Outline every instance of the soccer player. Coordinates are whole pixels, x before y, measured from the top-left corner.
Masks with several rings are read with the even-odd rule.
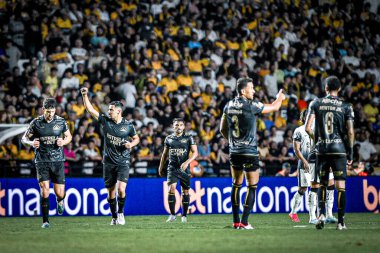
[[[285,98],[284,91],[280,90],[275,101],[271,104],[265,104],[253,101],[255,92],[252,79],[247,77],[237,79],[237,90],[238,96],[228,102],[224,108],[223,114],[220,126],[220,133],[229,141],[230,161],[233,180],[231,197],[233,216],[233,227],[236,229],[254,229],[248,222],[249,214],[253,207],[255,199],[255,193],[259,179],[259,156],[256,137],[256,124],[257,116],[261,113],[265,114],[277,111],[280,109],[282,102]],[[244,205],[244,209],[241,220],[239,215],[240,197],[239,193],[244,179],[244,171],[248,187]]]
[[[318,191],[320,187],[320,178],[315,176],[315,166],[317,157],[316,156],[316,150],[315,143],[311,142],[314,144],[312,147],[308,157],[309,168],[309,172],[311,177],[311,187],[308,198],[309,210],[310,219],[309,222],[311,224],[317,224],[318,220],[316,216],[317,201]],[[335,186],[334,178],[331,167],[328,178],[328,184],[326,194],[326,216],[325,223],[336,223],[339,221],[333,216],[333,212],[334,194]],[[312,123],[312,129],[314,132],[314,123]]]
[[[300,115],[300,121],[302,122],[302,126],[296,128],[293,134],[293,144],[295,153],[298,159],[299,159],[297,168],[298,176],[298,191],[294,195],[292,200],[293,202],[289,215],[290,219],[294,222],[300,222],[297,213],[301,200],[310,184],[309,164],[307,160],[312,144],[311,139],[305,130],[305,125],[304,125],[307,113],[307,110],[303,110]]]
[[[109,116],[100,113],[94,109],[88,97],[88,88],[81,88],[81,91],[86,109],[101,125],[104,135],[103,173],[103,177],[105,182],[105,186],[108,191],[108,202],[109,202],[112,215],[112,219],[110,225],[125,225],[124,208],[126,196],[126,188],[129,177],[130,161],[130,150],[139,143],[140,139],[135,130],[133,124],[122,117],[122,103],[118,101],[110,102],[108,111]],[[118,183],[118,197],[116,202],[116,183]],[[116,211],[117,207],[118,204],[118,211]]]
[[[335,181],[335,185],[338,191],[338,221],[337,230],[347,229],[344,221],[344,217],[346,205],[346,194],[345,190],[346,170],[346,166],[352,164],[353,157],[354,135],[353,120],[354,122],[354,114],[352,106],[337,96],[341,88],[341,84],[339,80],[336,76],[329,76],[324,81],[325,85],[326,97],[314,100],[310,105],[310,111],[306,126],[306,131],[316,143],[317,153],[316,167],[314,172],[315,177],[320,176],[319,208],[320,214],[316,227],[318,229],[324,228],[324,222],[326,214],[326,188],[328,180],[328,176],[331,168],[333,172]],[[311,127],[315,119],[315,130],[313,131]]]
[[[301,200],[308,187],[312,184],[312,187],[309,193],[308,200],[310,221],[308,222],[311,224],[317,224],[316,211],[317,194],[319,186],[319,178],[314,180],[315,159],[316,153],[314,144],[310,137],[307,133],[305,129],[306,116],[308,111],[304,110],[300,115],[300,121],[304,124],[294,130],[293,137],[293,144],[296,156],[299,160],[297,169],[298,175],[298,190],[293,197],[293,202],[289,216],[293,222],[300,222],[297,213]],[[334,193],[334,182],[332,172],[329,175],[329,183],[328,189],[332,187],[332,190],[328,190],[326,201],[327,217],[326,222],[333,223],[337,221],[335,217],[333,217],[332,213]]]
[[[195,160],[198,155],[197,146],[192,136],[188,135],[184,132],[185,126],[184,120],[180,118],[174,118],[173,123],[174,133],[166,137],[164,144],[164,149],[161,158],[159,168],[159,175],[162,176],[165,174],[164,167],[168,158],[169,160],[167,171],[167,183],[169,188],[168,197],[168,201],[170,212],[170,214],[166,222],[173,222],[176,220],[175,211],[175,202],[176,204],[175,190],[179,179],[182,190],[182,215],[181,222],[187,222],[187,215],[190,199],[189,193],[190,185],[190,163]]]
[[[57,105],[55,99],[51,98],[46,98],[43,102],[42,115],[36,118],[30,123],[29,127],[23,136],[21,141],[24,145],[34,147],[35,153],[35,163],[39,184],[41,191],[41,202],[40,202],[43,220],[42,228],[50,228],[49,217],[49,210],[50,181],[52,181],[57,202],[57,210],[59,215],[62,215],[64,210],[64,205],[63,201],[65,197],[65,183],[64,164],[65,158],[63,150],[63,146],[71,142],[72,136],[68,128],[66,121],[61,117],[55,115]]]

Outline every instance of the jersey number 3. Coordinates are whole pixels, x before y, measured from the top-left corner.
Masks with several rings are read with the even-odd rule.
[[[231,120],[233,124],[233,128],[234,128],[232,132],[233,137],[238,138],[240,137],[240,133],[239,124],[238,116],[237,115],[233,115],[231,119]]]
[[[333,112],[327,112],[325,116],[325,132],[330,135],[331,134],[333,133],[333,128],[334,116]]]

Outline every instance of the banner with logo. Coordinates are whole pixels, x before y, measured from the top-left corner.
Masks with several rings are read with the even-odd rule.
[[[68,178],[66,183],[65,216],[98,215],[110,215],[107,199],[107,190],[104,186],[103,179],[97,178],[86,179],[82,178]],[[157,215],[168,214],[169,209],[166,201],[168,188],[165,179],[131,178],[127,187],[127,197],[125,209],[125,215]],[[0,182],[0,216],[29,216],[40,215],[40,192],[36,179],[8,179],[2,178]],[[191,180],[190,201],[191,212],[197,214],[211,214],[232,213],[230,195],[232,182],[230,178],[195,178]],[[263,213],[286,213],[290,211],[291,200],[297,189],[297,178],[290,178],[265,177],[260,179],[259,186],[256,192],[256,201],[252,212]],[[353,177],[347,179],[347,212],[375,212],[379,210],[380,204],[380,177]],[[51,188],[50,203],[50,215],[57,215],[55,196]],[[307,192],[301,201],[300,212],[308,212],[307,197]],[[179,186],[176,192],[176,211],[180,213],[181,193]],[[241,203],[245,198],[246,188],[244,186],[240,193]]]

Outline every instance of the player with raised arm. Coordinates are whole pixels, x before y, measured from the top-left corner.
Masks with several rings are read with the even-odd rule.
[[[237,79],[237,90],[238,96],[228,102],[225,107],[220,125],[220,131],[223,137],[229,141],[229,145],[231,170],[233,181],[231,194],[231,198],[233,215],[233,227],[237,229],[254,229],[248,222],[248,218],[255,201],[255,193],[259,179],[259,156],[256,137],[256,124],[257,116],[261,113],[265,114],[277,111],[280,109],[282,102],[285,98],[284,91],[280,90],[275,101],[271,104],[265,104],[253,101],[255,92],[252,79],[247,77]],[[245,176],[248,189],[244,204],[244,209],[241,220],[239,215],[240,201],[240,197],[239,193],[243,182]]]
[[[317,156],[315,172],[315,177],[320,176],[319,206],[320,214],[316,228],[321,230],[324,226],[326,211],[326,190],[330,168],[333,172],[335,181],[335,185],[338,191],[338,221],[337,230],[347,229],[344,219],[346,204],[346,194],[345,190],[346,186],[346,166],[352,163],[353,157],[354,135],[354,130],[353,126],[354,116],[352,105],[337,96],[341,88],[341,84],[339,80],[336,76],[330,76],[324,80],[325,85],[326,97],[314,100],[310,105],[310,111],[306,126],[306,131],[316,143]],[[315,119],[315,131],[312,130],[312,125]]]
[[[35,152],[35,163],[39,184],[41,191],[41,200],[40,202],[43,220],[42,228],[50,228],[49,218],[50,202],[49,204],[50,186],[50,181],[52,181],[57,200],[57,210],[59,215],[62,215],[64,211],[64,205],[63,201],[65,197],[65,181],[64,166],[65,156],[63,150],[63,146],[71,142],[72,136],[68,128],[66,121],[62,117],[55,115],[57,105],[55,99],[51,98],[46,98],[43,103],[42,115],[34,119],[30,124],[28,129],[23,136],[21,142],[25,145],[33,147]]]
[[[190,199],[189,193],[190,185],[190,163],[195,160],[198,155],[197,146],[192,136],[188,135],[184,132],[185,126],[184,120],[180,118],[175,118],[173,122],[174,133],[166,137],[164,144],[164,149],[161,158],[159,168],[159,176],[165,176],[164,167],[168,158],[169,162],[167,169],[167,183],[169,187],[168,197],[168,201],[170,212],[170,214],[166,222],[173,222],[176,220],[175,211],[175,205],[176,201],[175,192],[177,185],[179,179],[182,190],[182,215],[181,222],[187,222],[187,215]]]
[[[129,179],[130,159],[130,150],[139,143],[140,139],[135,130],[133,124],[122,117],[122,103],[118,101],[114,101],[109,104],[108,112],[109,116],[107,116],[96,111],[90,102],[87,88],[81,88],[81,92],[83,97],[83,101],[87,111],[99,122],[102,128],[104,136],[103,171],[103,176],[108,193],[108,202],[109,202],[112,215],[111,225],[125,225],[124,208],[126,196],[126,187]],[[117,202],[116,199],[116,183],[118,183],[117,196]],[[116,211],[117,208],[116,203],[118,206],[118,211]]]

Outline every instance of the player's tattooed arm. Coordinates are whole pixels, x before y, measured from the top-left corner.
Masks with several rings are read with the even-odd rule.
[[[165,147],[162,154],[160,161],[159,170],[159,174],[161,177],[164,176],[163,170],[168,157],[169,149],[166,147]]]
[[[223,137],[228,140],[228,124],[226,114],[223,114],[222,117],[220,125],[220,132]]]
[[[33,140],[29,139],[33,137],[33,134],[29,132],[31,131],[28,129],[24,134],[21,140],[22,143],[26,146],[31,146],[35,148],[39,148],[40,145],[39,138],[34,138]]]
[[[352,164],[353,158],[353,148],[355,140],[354,125],[353,120],[349,120],[346,122],[348,133],[347,131],[348,137],[348,146],[347,159],[348,164]]]
[[[86,109],[90,114],[91,116],[97,120],[98,120],[99,116],[99,112],[95,110],[90,101],[88,95],[88,89],[86,88],[81,88],[81,90],[80,90],[82,94],[84,105]]]
[[[306,125],[305,129],[308,134],[312,139],[314,142],[315,144],[315,138],[313,130],[312,131],[312,126],[314,122],[315,118],[315,114],[308,113],[310,114],[307,116]]]

